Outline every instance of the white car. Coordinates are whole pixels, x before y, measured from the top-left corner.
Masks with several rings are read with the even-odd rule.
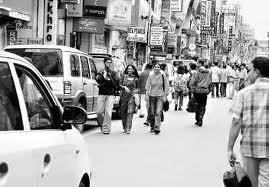
[[[91,178],[91,168],[87,145],[79,131],[72,125],[76,124],[81,124],[85,122],[87,117],[86,112],[83,108],[74,106],[68,106],[63,109],[47,83],[37,69],[25,59],[16,55],[9,53],[0,51],[0,149],[0,187],[12,187],[16,186],[31,187],[52,187],[56,186],[73,187],[89,187]]]

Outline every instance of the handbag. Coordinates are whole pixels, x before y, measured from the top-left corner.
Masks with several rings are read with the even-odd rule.
[[[226,171],[223,176],[223,182],[225,186],[226,187],[252,187],[252,185],[251,181],[249,177],[244,170],[239,162],[233,162],[235,163],[231,164],[232,169],[230,171]]]

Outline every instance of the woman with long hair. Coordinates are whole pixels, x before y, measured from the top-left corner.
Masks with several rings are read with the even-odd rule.
[[[150,117],[150,124],[151,128],[150,132],[154,132],[155,134],[159,134],[160,132],[161,119],[161,115],[163,111],[163,102],[167,99],[168,91],[169,88],[168,81],[164,72],[162,70],[161,72],[161,67],[159,63],[157,63],[153,65],[153,70],[150,74],[147,80],[146,87],[146,95],[149,99]]]
[[[120,108],[121,112],[123,129],[125,134],[130,134],[130,133],[132,126],[133,114],[137,111],[138,105],[137,101],[139,101],[138,95],[139,77],[138,73],[135,67],[135,66],[129,64],[126,68],[125,68],[123,77],[121,83],[122,92],[120,100]]]

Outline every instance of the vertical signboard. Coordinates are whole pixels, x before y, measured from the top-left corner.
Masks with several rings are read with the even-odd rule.
[[[221,13],[219,17],[220,21],[219,22],[219,32],[220,34],[224,34],[224,13]]]
[[[51,45],[56,45],[57,26],[57,11],[58,13],[57,7],[58,1],[56,0],[45,0],[45,6],[44,11],[45,9],[44,32],[44,44]]]
[[[7,45],[16,45],[17,43],[17,31],[13,30],[8,30],[7,33]]]
[[[201,16],[201,25],[203,25],[203,27],[206,23],[206,14],[207,0],[201,0],[201,8],[200,12]]]
[[[228,46],[228,51],[230,52],[232,49],[232,44],[233,30],[233,26],[230,26],[229,29],[229,33]]]
[[[150,41],[150,45],[154,45],[156,46],[160,45],[159,46],[163,44],[163,28],[161,27],[151,27],[151,32]]]
[[[212,2],[211,1],[207,1],[206,8],[206,13],[205,26],[208,26],[209,28],[211,21],[211,8]]]
[[[164,27],[168,27],[170,20],[170,0],[162,0],[162,3],[161,16],[160,24]]]

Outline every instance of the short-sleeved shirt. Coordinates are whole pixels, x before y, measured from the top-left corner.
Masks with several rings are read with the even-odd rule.
[[[232,113],[234,118],[242,120],[241,126],[241,130],[242,138],[240,142],[240,146],[241,154],[246,157],[263,158],[269,158],[269,78],[258,78],[255,83],[238,92],[238,95],[234,98],[232,106],[230,110]]]

